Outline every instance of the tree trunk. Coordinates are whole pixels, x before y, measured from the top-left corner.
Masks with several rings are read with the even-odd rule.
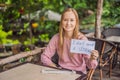
[[[38,54],[42,52],[43,49],[44,51],[44,47],[42,48],[37,48],[34,50],[26,52],[22,52],[13,56],[8,57],[0,60],[0,65],[2,65],[15,61],[20,59],[26,57]]]
[[[96,16],[95,29],[95,36],[96,38],[100,38],[101,36],[101,29],[100,31],[101,27],[101,20],[102,12],[103,0],[98,0],[97,5],[97,11]]]

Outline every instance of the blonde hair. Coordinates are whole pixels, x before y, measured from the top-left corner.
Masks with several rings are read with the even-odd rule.
[[[75,28],[73,32],[72,38],[77,39],[78,38],[79,28],[79,18],[78,14],[76,10],[72,8],[68,8],[65,10],[64,11],[62,14],[59,28],[59,45],[58,43],[59,47],[59,52],[60,50],[62,55],[63,51],[63,47],[64,39],[63,40],[64,35],[63,37],[64,31],[62,25],[62,21],[65,13],[68,12],[73,12],[76,18],[76,24]]]

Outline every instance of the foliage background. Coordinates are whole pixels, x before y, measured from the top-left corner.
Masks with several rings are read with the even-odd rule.
[[[15,43],[14,41],[17,40],[16,43],[21,43],[28,44],[34,43],[34,44],[39,41],[46,42],[48,42],[51,37],[56,33],[58,32],[59,22],[60,21],[52,21],[48,20],[46,15],[44,14],[49,10],[59,13],[60,15],[64,9],[68,7],[70,7],[75,8],[78,12],[81,22],[80,27],[81,31],[82,29],[93,30],[94,28],[95,18],[96,12],[97,0],[1,0],[0,3],[1,6],[0,11],[0,29],[1,33],[4,32],[7,34],[10,34],[9,31],[12,31],[11,35],[6,36],[4,39],[5,40],[11,39],[12,41],[8,41],[4,42],[4,44],[9,43]],[[104,0],[103,9],[102,22],[102,26],[100,27],[106,28],[110,27],[114,27],[115,24],[120,24],[120,0]],[[38,23],[38,24],[37,28],[31,28],[31,26],[30,24],[32,20],[34,23]],[[30,28],[32,31],[32,43],[30,40]],[[0,43],[3,44],[2,39],[1,37],[0,41],[1,39]],[[37,18],[32,16],[36,16],[34,15],[38,15]],[[40,13],[36,13],[36,11],[40,11]],[[23,18],[22,17],[26,15],[28,16]],[[1,34],[4,35],[6,35],[5,34]]]

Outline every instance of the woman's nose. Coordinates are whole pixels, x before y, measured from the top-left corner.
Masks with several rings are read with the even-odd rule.
[[[68,19],[67,24],[70,24],[70,21]]]

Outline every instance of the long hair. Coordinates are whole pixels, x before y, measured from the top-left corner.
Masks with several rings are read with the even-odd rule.
[[[79,38],[78,37],[79,29],[79,18],[78,14],[76,10],[72,8],[69,8],[65,9],[61,17],[61,19],[59,29],[59,45],[58,43],[59,47],[59,50],[61,54],[63,53],[63,49],[64,39],[63,40],[64,35],[63,37],[64,31],[62,25],[62,21],[65,13],[68,12],[73,12],[75,16],[76,20],[76,24],[75,28],[73,32],[72,38],[75,39]]]

